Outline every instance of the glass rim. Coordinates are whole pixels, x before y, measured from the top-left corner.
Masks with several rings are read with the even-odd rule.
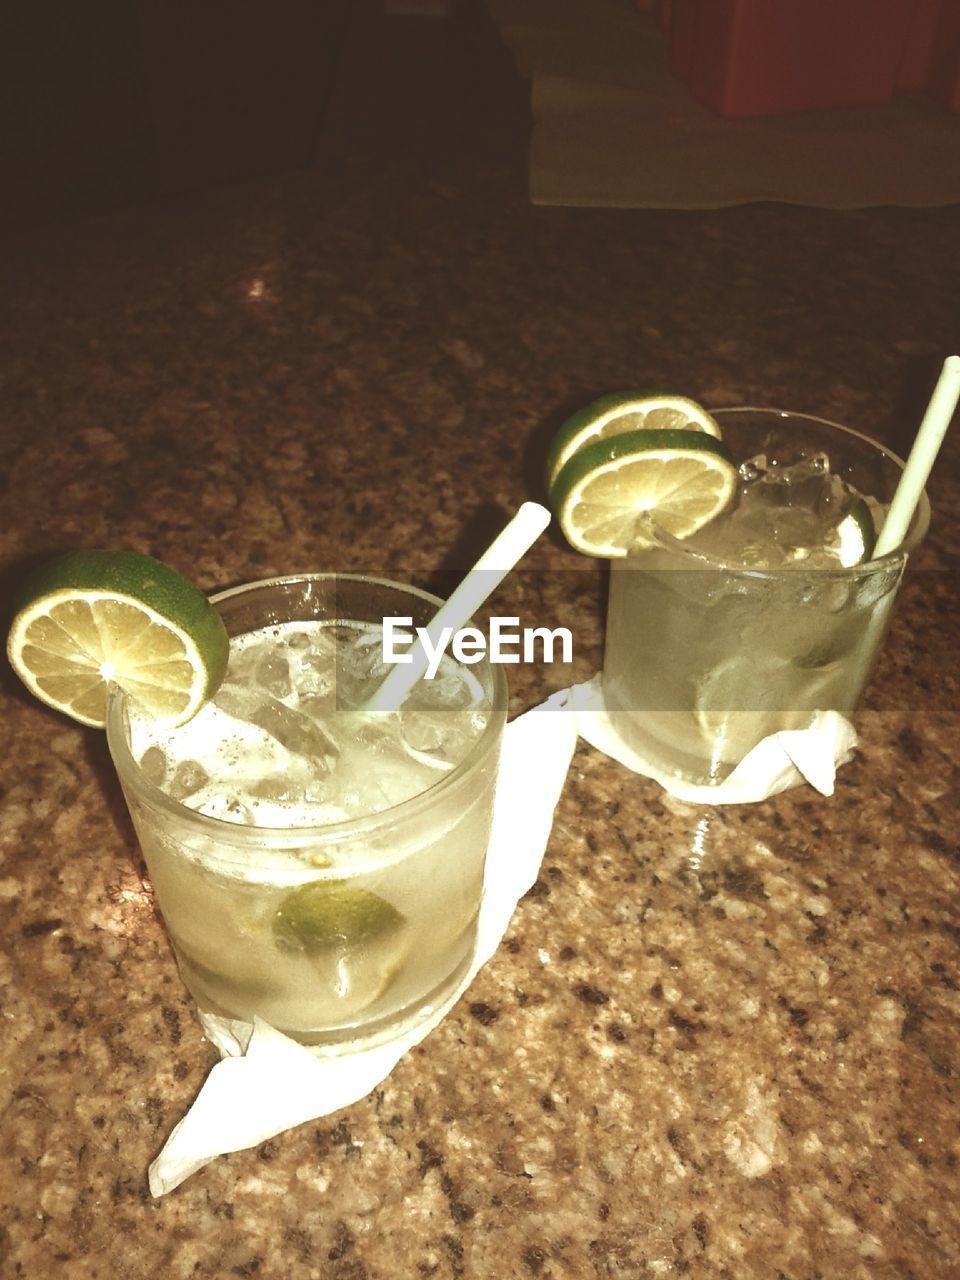
[[[108,701],[106,727],[107,742],[121,785],[129,780],[141,798],[176,820],[240,846],[248,844],[293,851],[300,844],[323,842],[327,844],[345,843],[354,838],[399,822],[408,823],[452,791],[488,756],[502,736],[507,714],[508,688],[505,673],[485,656],[477,666],[489,668],[493,685],[490,718],[464,759],[424,790],[382,810],[333,823],[283,826],[247,825],[203,814],[176,800],[147,778],[131,751],[125,726],[127,695],[117,686],[111,686]],[[324,571],[289,574],[245,583],[207,596],[214,605],[257,589],[321,580],[334,582],[340,580],[398,590],[439,608],[443,599],[412,585],[361,573]],[[326,875],[343,877],[344,867],[310,868],[320,878]],[[223,863],[234,861],[216,849],[212,858]],[[377,866],[390,858],[376,858]]]
[[[752,568],[735,561],[727,561],[703,551],[690,548],[685,542],[650,523],[649,530],[659,548],[707,570],[718,570],[743,577],[769,579],[785,574],[813,574],[846,580],[868,576],[902,566],[926,535],[930,520],[930,504],[925,488],[921,495],[906,536],[901,544],[883,556],[846,567],[814,568],[800,564],[779,566],[775,568]],[[754,405],[740,405],[707,410],[715,418],[746,414],[815,423],[854,438],[890,460],[903,471],[906,464],[901,457],[882,443],[853,428],[821,416],[801,411]],[[643,554],[649,547],[630,551],[613,563],[624,563]]]

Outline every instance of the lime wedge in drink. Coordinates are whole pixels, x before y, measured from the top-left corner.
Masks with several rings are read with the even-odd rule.
[[[736,493],[738,477],[728,448],[719,440],[704,431],[650,428],[626,433],[584,445],[563,464],[550,490],[550,502],[572,547],[591,556],[617,558],[644,542],[639,516],[649,515],[657,527],[678,538],[686,538],[725,510]]]
[[[826,545],[827,549],[835,556],[839,565],[843,567],[851,567],[864,562],[872,556],[876,543],[876,535],[872,514],[866,501],[860,497],[851,509],[838,523]]]
[[[716,438],[720,438],[720,430],[714,418],[692,399],[663,391],[640,390],[612,392],[598,398],[569,417],[555,434],[548,450],[546,465],[546,488],[551,489],[563,465],[585,445],[633,431],[644,429],[701,431]]]
[[[284,946],[309,953],[364,946],[396,931],[404,923],[404,917],[387,901],[369,891],[341,881],[314,881],[298,888],[284,897],[274,917],[273,928],[275,939]]]
[[[216,690],[226,670],[229,642],[221,617],[200,590],[176,572],[151,557],[133,552],[88,550],[65,554],[42,567],[24,584],[17,599],[7,647],[9,662],[30,691],[43,701],[86,725],[104,727],[108,687],[113,682],[135,698],[147,715],[175,726],[189,721]]]

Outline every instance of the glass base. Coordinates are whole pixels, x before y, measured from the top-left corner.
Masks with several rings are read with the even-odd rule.
[[[609,707],[609,701],[606,709],[609,723],[617,737],[629,751],[656,773],[674,778],[687,784],[699,786],[720,786],[735,769],[740,759],[730,760],[721,758],[719,750],[713,755],[708,754],[708,744],[704,743],[702,751],[694,752],[683,749],[689,740],[697,736],[692,716],[688,713],[659,713],[661,723],[667,716],[675,716],[675,722],[656,726],[662,731],[659,735],[649,730],[638,713],[620,711]],[[673,740],[669,735],[669,729],[675,730]]]
[[[450,1005],[470,967],[473,957],[472,945],[459,964],[434,988],[403,1008],[352,1025],[308,1030],[277,1025],[275,1030],[324,1056],[345,1056],[369,1050],[404,1038],[420,1026],[431,1021],[446,1006]],[[186,982],[198,1008],[203,1014],[230,1022],[250,1025],[250,1017],[224,1007]]]

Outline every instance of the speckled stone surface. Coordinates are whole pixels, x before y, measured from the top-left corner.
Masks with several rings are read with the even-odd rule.
[[[305,1280],[394,1280],[398,1277],[833,1280],[945,1280],[960,1275],[960,878],[957,678],[960,438],[954,434],[929,487],[936,514],[860,717],[861,745],[830,800],[802,788],[760,805],[719,809],[684,806],[585,746],[576,752],[538,884],[520,905],[501,949],[448,1019],[364,1102],[208,1166],[163,1201],[150,1200],[145,1170],[213,1065],[150,897],[103,739],[35,705],[5,672],[0,721],[0,992],[0,1274],[5,1278],[301,1277]],[[649,383],[679,386],[713,404],[758,400],[824,413],[900,442],[917,418],[941,358],[960,343],[959,210],[833,213],[767,205],[704,213],[532,209],[525,199],[523,90],[485,28],[417,24],[376,43],[336,110],[317,171],[109,209],[93,218],[21,232],[12,246],[0,419],[4,481],[0,566],[8,585],[33,557],[74,545],[128,546],[163,557],[208,588],[302,568],[370,570],[444,588],[509,510],[537,490],[544,439],[566,409],[605,389]],[[603,571],[546,538],[492,605],[538,625],[571,625],[577,641],[571,668],[520,667],[510,678],[515,713],[600,664]],[[403,111],[389,89],[401,55],[415,89]]]

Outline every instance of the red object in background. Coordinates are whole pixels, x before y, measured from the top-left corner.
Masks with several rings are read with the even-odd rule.
[[[692,95],[721,115],[734,118],[857,105],[877,105],[891,100],[913,7],[911,0],[673,0],[671,63],[674,72],[685,81]]]
[[[934,38],[926,86],[931,95],[954,112],[960,112],[960,0],[942,0],[940,15]]]
[[[923,89],[926,85],[931,63],[936,29],[941,16],[942,0],[913,0],[911,17],[907,30],[895,87],[903,89]]]

